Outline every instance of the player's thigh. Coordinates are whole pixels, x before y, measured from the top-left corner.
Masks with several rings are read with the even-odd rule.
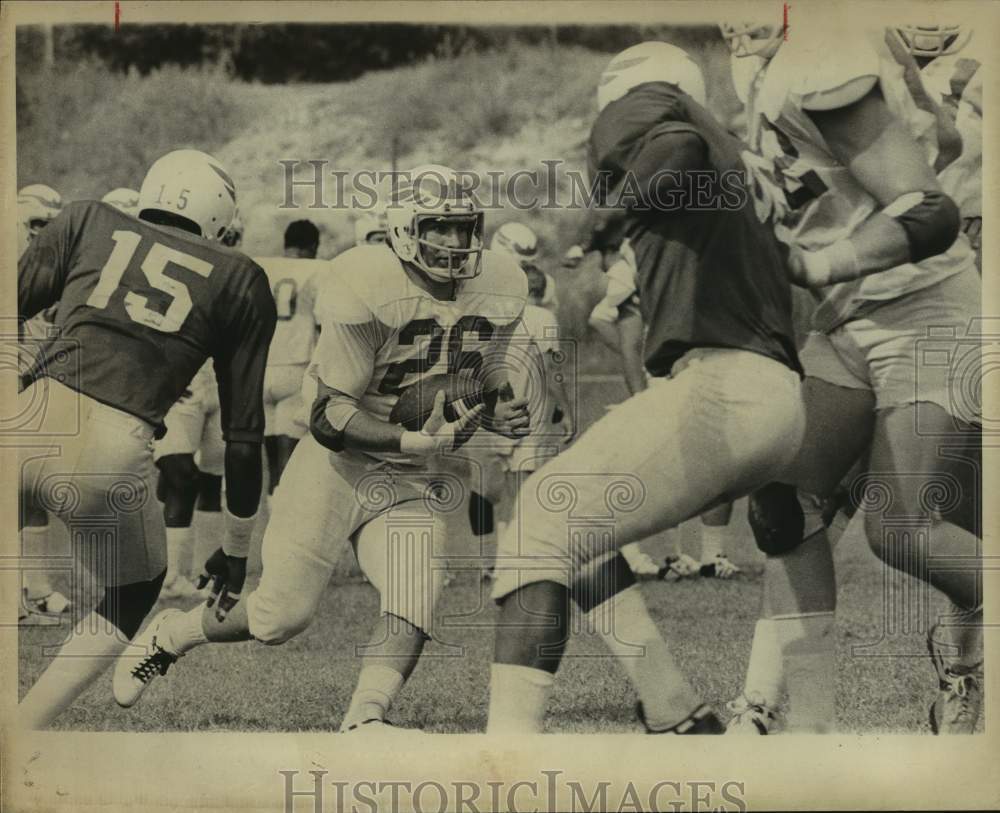
[[[306,434],[306,426],[302,418],[304,407],[300,390],[277,402],[274,409],[273,426],[273,434],[292,438],[296,440],[300,439]]]
[[[528,480],[520,496],[522,533],[532,536],[565,534],[576,518],[595,517],[595,528],[603,524],[602,517],[614,521],[614,545],[626,544],[682,522],[721,500],[737,497],[774,476],[793,458],[803,429],[802,404],[796,375],[776,362],[754,354],[729,351],[697,359],[672,379],[656,381],[650,388],[618,406],[588,430],[574,446],[545,465]]]
[[[411,512],[412,519],[408,520],[389,511],[381,514],[366,523],[357,533],[356,548],[359,565],[366,576],[379,593],[381,613],[393,614],[429,634],[433,627],[433,610],[440,595],[447,567],[444,552],[446,543],[444,518],[436,512]]]
[[[198,448],[197,464],[200,471],[217,476],[223,476],[225,469],[225,442],[222,431],[220,411],[216,410],[204,415],[203,429]]]
[[[280,483],[273,496],[270,519],[264,533],[261,552],[262,576],[248,606],[252,634],[263,641],[279,641],[300,630],[309,622],[338,560],[342,556],[350,537],[367,516],[358,495],[358,487],[365,473],[363,464],[349,461],[322,447],[310,436],[296,446]]]
[[[193,394],[182,398],[171,407],[164,418],[165,435],[153,444],[154,461],[172,455],[194,455],[198,451],[205,428],[206,418],[204,407],[201,399]]]
[[[74,393],[68,397],[79,403],[79,432],[54,445],[52,454],[43,460],[34,477],[34,493],[40,505],[60,519],[67,527],[76,543],[75,553],[102,582],[112,586],[149,580],[160,574],[166,566],[165,533],[162,513],[155,499],[155,470],[151,452],[152,426],[137,418]]]
[[[830,494],[870,443],[874,426],[875,397],[867,381],[862,378],[864,361],[860,359],[844,359],[825,334],[811,333],[800,355],[807,376],[801,386],[806,419],[804,436],[796,457],[779,479],[813,494],[824,495]]]

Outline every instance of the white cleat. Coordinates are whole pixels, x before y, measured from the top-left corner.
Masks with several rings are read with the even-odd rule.
[[[164,584],[161,589],[159,598],[168,600],[198,598],[203,598],[202,593],[192,581],[184,576],[177,576],[169,582]]]
[[[168,669],[180,656],[165,650],[158,642],[163,623],[172,617],[181,615],[183,611],[176,609],[166,609],[157,614],[144,631],[137,636],[118,659],[115,666],[113,681],[113,694],[118,705],[127,708],[135,704],[155,677],[164,675]]]
[[[681,579],[698,577],[700,571],[701,565],[698,561],[686,554],[681,554],[676,557],[668,557],[664,565],[661,569],[661,578],[667,581],[676,581]]]
[[[416,735],[423,736],[425,732],[419,729],[397,727],[387,720],[376,718],[371,718],[341,729],[339,733],[344,734],[359,734],[367,736],[384,736],[395,737]]]
[[[718,554],[715,558],[709,561],[701,563],[699,568],[700,574],[705,577],[727,580],[732,578],[743,571],[737,566],[724,554]]]
[[[748,698],[745,694],[737,698],[727,703],[726,708],[733,714],[726,727],[726,734],[737,735],[766,735],[772,732],[777,723],[777,712],[757,697]]]
[[[967,665],[954,662],[949,664],[942,644],[935,639],[936,625],[928,632],[928,648],[939,679],[939,695],[929,709],[929,723],[934,734],[974,734],[980,717],[983,701],[983,662]]]
[[[643,551],[639,551],[630,557],[626,557],[630,568],[635,576],[641,578],[659,578],[662,566],[654,561],[648,554]]]
[[[61,617],[70,614],[73,606],[72,601],[58,591],[53,591],[46,595],[36,598],[30,598],[26,590],[22,590],[18,611],[18,626],[53,625],[58,625]]]

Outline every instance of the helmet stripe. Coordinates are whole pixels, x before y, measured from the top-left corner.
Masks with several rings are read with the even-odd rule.
[[[227,191],[235,204],[236,203],[235,185],[230,176],[223,170],[214,164],[210,163],[209,165],[211,168],[223,181]]]

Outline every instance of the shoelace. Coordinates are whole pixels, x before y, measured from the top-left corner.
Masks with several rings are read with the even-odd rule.
[[[741,695],[733,700],[729,701],[726,705],[727,710],[733,714],[735,719],[738,724],[744,723],[743,717],[748,714],[759,716],[760,720],[752,718],[752,723],[760,729],[762,725],[766,728],[767,721],[773,718],[774,714],[763,702],[757,702],[753,699],[749,698],[745,695]]]
[[[971,697],[969,692],[970,684],[978,683],[976,677],[971,673],[957,674],[947,669],[941,681],[941,688],[947,691],[953,696],[959,698],[959,707],[958,718],[965,718],[971,715],[972,711],[970,707]]]
[[[132,671],[131,675],[146,684],[157,674],[161,675],[165,674],[170,665],[177,660],[175,656],[161,649],[157,649],[157,651],[143,659]]]

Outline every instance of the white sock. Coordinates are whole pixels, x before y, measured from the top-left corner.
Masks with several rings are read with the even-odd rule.
[[[519,734],[540,733],[543,729],[548,697],[555,677],[547,671],[519,665],[494,663],[491,668],[489,715],[487,734]]]
[[[717,556],[726,554],[729,531],[729,525],[718,526],[702,525],[700,529],[700,541],[701,547],[700,562],[705,563],[712,563]]]
[[[178,577],[189,577],[191,568],[191,560],[194,537],[193,527],[168,527],[166,531],[167,547],[167,575],[163,583],[168,584]]]
[[[633,585],[587,613],[587,622],[597,630],[606,645],[622,666],[636,690],[642,703],[647,723],[654,729],[668,728],[682,721],[700,704],[699,699],[677,666],[648,611],[638,586]]]
[[[622,546],[619,550],[631,569],[635,570],[643,553],[639,542],[635,542]]]
[[[349,707],[341,726],[341,732],[352,726],[373,719],[384,720],[404,682],[403,676],[396,670],[377,664],[366,664],[362,666],[358,682]]]
[[[751,652],[744,687],[744,694],[749,698],[759,701],[772,708],[779,704],[783,693],[784,676],[781,650],[779,646],[775,621],[769,618],[761,618],[755,625]]]
[[[820,612],[777,617],[773,619],[781,652],[789,702],[786,730],[813,733],[827,733],[834,727],[836,672],[834,612]]]
[[[202,573],[204,563],[222,543],[224,532],[223,512],[219,511],[206,511],[196,510],[194,524],[195,534],[193,546],[192,572],[196,577]]]
[[[182,655],[194,647],[208,642],[203,626],[202,620],[205,607],[203,602],[194,608],[171,620],[164,631],[163,648],[177,655]]]
[[[26,526],[20,531],[21,541],[21,552],[24,557],[29,558],[44,559],[49,556],[49,525],[43,526]],[[38,599],[49,595],[53,590],[49,573],[45,570],[30,568],[23,571],[23,584],[29,598]]]

